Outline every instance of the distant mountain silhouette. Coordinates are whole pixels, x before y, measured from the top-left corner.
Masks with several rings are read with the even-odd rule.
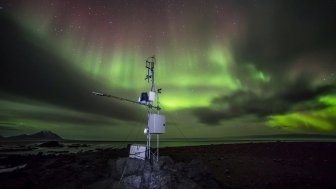
[[[64,140],[61,137],[54,133],[50,131],[41,131],[36,133],[35,133],[27,135],[28,134],[23,134],[14,136],[6,137],[1,138],[1,139],[6,140],[45,140],[43,141],[50,140]]]

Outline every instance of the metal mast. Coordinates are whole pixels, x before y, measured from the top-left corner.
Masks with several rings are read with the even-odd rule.
[[[149,159],[151,158],[151,155],[158,161],[159,153],[159,134],[161,134],[165,132],[165,117],[160,115],[160,110],[159,93],[161,93],[161,89],[156,90],[155,85],[155,74],[154,67],[156,63],[156,60],[154,56],[150,57],[146,60],[146,62],[147,74],[145,79],[152,83],[151,84],[149,95],[149,100],[148,121],[148,128],[144,129],[148,132],[146,132],[147,136],[147,152],[146,154]],[[151,153],[151,135],[155,133],[157,137],[156,140],[157,145],[156,152],[152,154]],[[162,122],[163,126],[160,130],[156,128],[151,124],[155,124],[156,121]],[[156,96],[156,107],[155,105],[157,112],[155,113],[153,109],[154,99]],[[158,131],[153,131],[156,130]]]
[[[141,105],[148,106],[148,124],[144,131],[147,137],[145,149],[143,152],[142,146],[136,145],[131,145],[130,153],[130,157],[134,158],[145,159],[156,159],[158,162],[159,154],[159,135],[165,133],[166,127],[166,121],[165,116],[161,115],[160,114],[161,107],[160,109],[159,95],[161,92],[161,87],[156,91],[155,84],[155,74],[154,67],[156,63],[156,60],[154,56],[147,58],[146,63],[147,74],[144,80],[148,80],[148,83],[151,82],[150,91],[148,92],[142,92],[140,97],[138,101],[131,100],[124,98],[102,93],[98,92],[92,92],[94,95],[107,97],[129,102]],[[156,152],[152,153],[151,150],[151,135],[155,133],[157,137],[156,141],[157,145]],[[156,106],[155,103],[155,97],[156,99]]]

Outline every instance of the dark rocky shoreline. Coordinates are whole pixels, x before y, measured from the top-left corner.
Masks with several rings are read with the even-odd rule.
[[[127,158],[129,149],[106,149],[95,152],[84,152],[75,154],[23,155],[0,155],[0,165],[6,165],[10,167],[24,165],[24,167],[11,172],[0,173],[1,189],[10,188],[119,188],[156,188],[336,188],[336,143],[324,142],[275,142],[269,143],[227,144],[218,145],[187,147],[174,147],[160,149],[161,157],[158,164]]]

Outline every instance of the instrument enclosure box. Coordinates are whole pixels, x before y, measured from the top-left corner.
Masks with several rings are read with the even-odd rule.
[[[161,134],[165,133],[166,129],[166,121],[165,116],[157,114],[150,114],[149,116],[148,125],[149,133],[152,134]]]
[[[138,144],[132,144],[130,147],[129,157],[131,158],[142,159],[140,160],[145,160],[146,156],[146,145]]]

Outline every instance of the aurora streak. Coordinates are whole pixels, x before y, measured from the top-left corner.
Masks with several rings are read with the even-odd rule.
[[[35,0],[29,1],[3,1],[0,12],[1,20],[9,26],[2,33],[3,48],[7,48],[2,62],[5,66],[1,73],[0,107],[0,135],[9,135],[22,132],[32,132],[44,129],[52,130],[67,138],[107,140],[122,140],[133,129],[135,133],[146,124],[145,109],[131,105],[90,96],[90,91],[100,90],[107,93],[132,99],[137,99],[140,92],[149,90],[149,86],[145,79],[145,59],[154,54],[157,60],[156,71],[157,87],[163,88],[160,98],[163,110],[167,114],[168,124],[167,138],[182,137],[179,128],[189,137],[215,138],[220,137],[265,134],[298,133],[323,133],[336,134],[336,101],[335,79],[336,57],[334,21],[336,17],[336,2],[320,3],[309,1],[302,6],[290,1],[218,1],[214,0],[178,1],[139,1],[73,1],[51,0],[43,1]],[[141,139],[142,135],[134,134],[133,139]],[[9,35],[14,40],[5,39]]]

